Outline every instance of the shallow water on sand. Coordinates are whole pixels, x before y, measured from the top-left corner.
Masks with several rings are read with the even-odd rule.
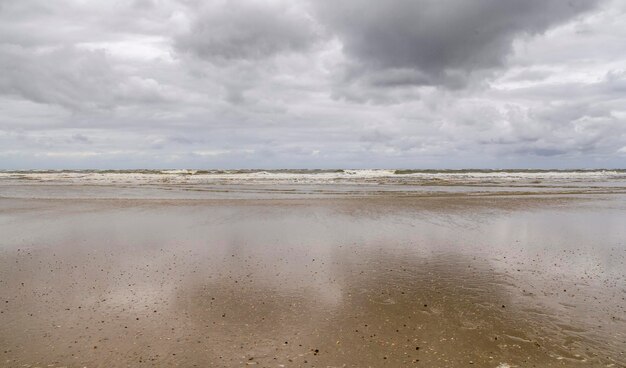
[[[394,197],[234,200],[79,199],[75,200],[0,198],[0,366],[115,367],[139,366],[224,367],[251,365],[267,367],[291,366],[340,367],[456,367],[472,365],[480,367],[622,367],[626,365],[626,201],[622,194],[584,196]]]

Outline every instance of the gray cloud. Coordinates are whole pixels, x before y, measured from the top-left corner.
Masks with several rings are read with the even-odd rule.
[[[568,20],[597,6],[598,0],[546,1],[539,0],[519,1],[483,0],[469,2],[464,0],[446,1],[418,0],[363,1],[359,0],[335,1],[323,0],[315,2],[322,20],[342,40],[344,49],[350,61],[344,76],[348,83],[363,78],[371,86],[441,85],[452,88],[459,88],[465,85],[471,74],[503,66],[516,37],[541,33],[550,27]]]
[[[194,16],[188,31],[178,36],[176,40],[176,47],[183,52],[188,52],[201,58],[212,60],[225,60],[256,59],[268,57],[283,52],[295,52],[307,49],[317,38],[314,24],[307,14],[297,7],[295,2],[278,1],[265,3],[248,0],[235,0],[209,3],[201,7]]]
[[[248,0],[203,2],[196,0],[139,0],[126,2],[28,1],[0,1],[0,168],[57,167],[536,167],[623,166],[626,155],[626,6],[621,0],[588,1],[410,1]]]
[[[0,45],[0,67],[4,72],[0,77],[0,93],[18,96],[39,103],[57,104],[73,109],[92,108],[103,108],[112,104],[110,92],[113,86],[113,72],[103,52],[78,50],[72,47],[53,48],[49,50],[42,50],[10,45]]]

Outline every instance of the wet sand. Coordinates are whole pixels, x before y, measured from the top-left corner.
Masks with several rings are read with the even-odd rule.
[[[286,367],[622,367],[626,366],[626,201],[622,194],[583,196],[516,196],[364,197],[358,198],[191,200],[119,199],[48,199],[0,198],[0,366],[9,367],[235,367],[239,366]]]

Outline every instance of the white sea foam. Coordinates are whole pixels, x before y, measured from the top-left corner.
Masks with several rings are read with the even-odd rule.
[[[187,174],[192,175],[196,173],[197,173],[198,170],[177,169],[174,170],[164,170],[160,171],[160,173],[165,174]]]
[[[626,181],[626,172],[621,170],[556,171],[402,171],[377,169],[361,170],[310,171],[302,170],[293,170],[257,171],[252,170],[230,171],[206,171],[181,169],[175,170],[102,171],[0,171],[0,180],[22,181],[34,181],[52,183],[87,184],[163,184],[291,184],[387,184],[420,185],[540,185],[613,182],[617,181],[622,182]]]

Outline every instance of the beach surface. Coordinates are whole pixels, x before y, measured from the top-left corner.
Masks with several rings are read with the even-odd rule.
[[[424,367],[626,367],[626,174],[622,172],[380,172],[242,172],[2,172],[0,176],[0,366],[9,367]]]

